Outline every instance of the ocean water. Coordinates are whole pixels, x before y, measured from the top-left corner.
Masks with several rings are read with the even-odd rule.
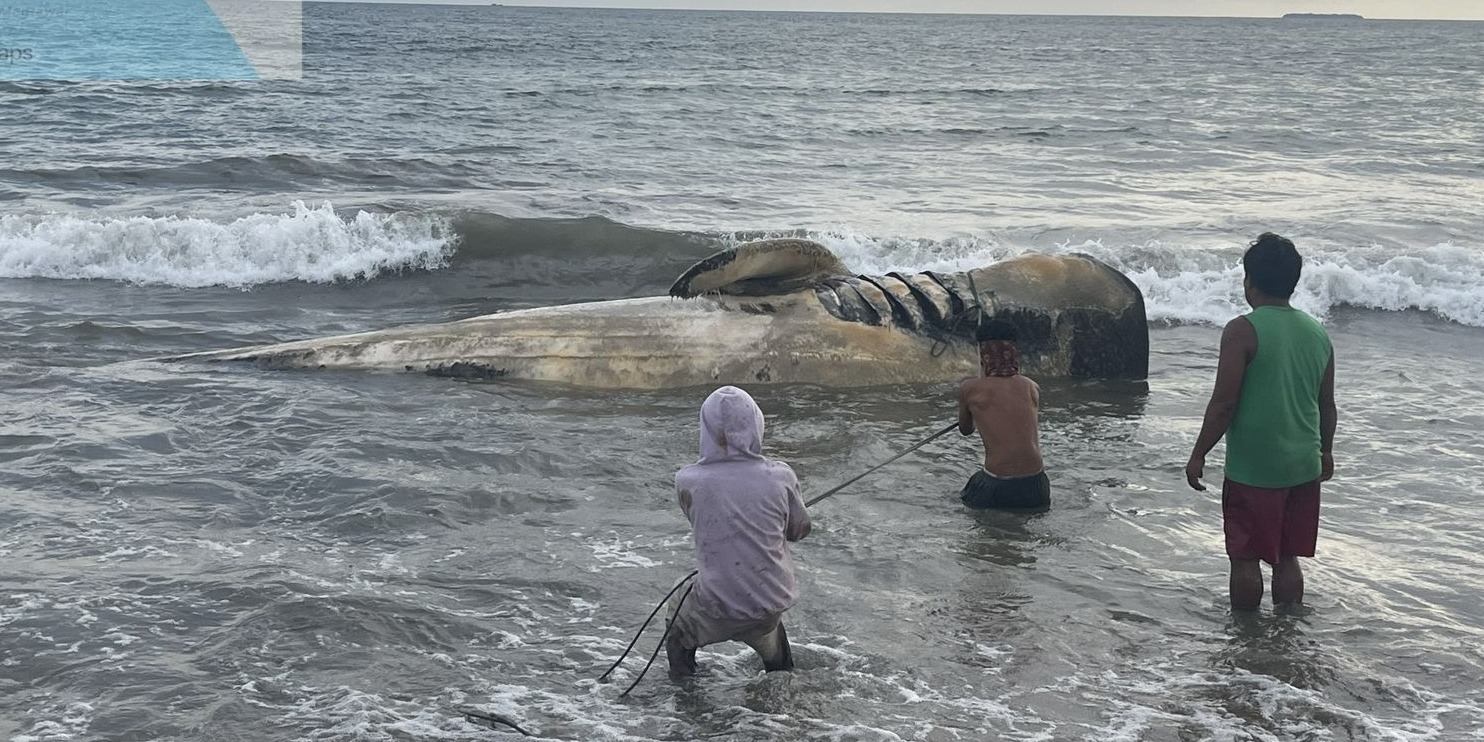
[[[1484,539],[1478,495],[1484,479],[1484,27],[1476,23],[618,11],[492,7],[306,4],[301,81],[0,81],[0,655],[0,738],[8,740],[394,740],[515,738],[468,722],[455,707],[505,714],[541,738],[564,740],[1467,740],[1484,738]],[[787,618],[800,669],[769,676],[741,644],[705,649],[695,682],[670,683],[660,661],[627,696],[660,632],[653,626],[608,684],[596,681],[691,560],[688,529],[672,498],[672,473],[696,457],[696,410],[709,388],[607,393],[549,385],[152,363],[157,356],[451,319],[525,307],[658,294],[695,259],[764,235],[815,238],[859,272],[968,268],[1026,252],[1089,252],[1125,271],[1147,295],[1152,367],[1147,383],[1043,380],[1043,440],[1056,506],[1039,517],[968,512],[953,497],[979,457],[973,442],[944,437],[815,506],[816,532],[794,549],[804,596]],[[1325,320],[1337,346],[1338,458],[1301,616],[1231,616],[1216,494],[1189,491],[1181,473],[1211,385],[1219,326],[1242,310],[1238,258],[1245,243],[1266,229],[1292,236],[1308,261],[1295,303]],[[858,389],[749,385],[768,417],[767,451],[793,465],[811,497],[918,443],[951,419],[952,379],[940,385]]]

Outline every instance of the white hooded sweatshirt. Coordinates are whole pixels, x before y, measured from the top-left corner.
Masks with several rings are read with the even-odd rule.
[[[703,614],[726,619],[757,619],[780,613],[793,605],[797,598],[792,559],[787,542],[801,540],[810,530],[810,520],[800,495],[797,477],[788,465],[762,456],[763,414],[749,394],[737,387],[725,386],[709,395],[700,410],[700,460],[676,473],[676,485],[682,509],[692,525],[699,573],[690,597]]]

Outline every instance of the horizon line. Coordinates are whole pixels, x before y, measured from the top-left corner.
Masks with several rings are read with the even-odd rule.
[[[1470,23],[1484,22],[1484,18],[1432,18],[1372,16],[1349,12],[1290,11],[1280,15],[1180,15],[1125,13],[1029,13],[949,10],[927,11],[900,10],[783,9],[684,7],[655,7],[600,5],[555,5],[459,0],[301,0],[305,3],[392,5],[432,5],[450,7],[495,7],[525,9],[557,10],[715,12],[856,15],[938,15],[1091,18],[1153,18],[1186,19],[1283,20],[1289,15],[1330,17],[1334,20],[1455,22]]]

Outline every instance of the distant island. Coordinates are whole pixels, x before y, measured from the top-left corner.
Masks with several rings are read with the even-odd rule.
[[[1362,16],[1357,14],[1343,13],[1287,13],[1281,17],[1286,20],[1291,19],[1305,20],[1306,19],[1327,19],[1350,20],[1363,20]]]

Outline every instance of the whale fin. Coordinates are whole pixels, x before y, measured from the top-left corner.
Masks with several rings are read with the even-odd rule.
[[[671,296],[688,299],[703,294],[764,295],[784,293],[805,287],[823,278],[849,274],[848,269],[829,249],[815,242],[801,239],[771,239],[746,243],[714,254],[698,262],[682,274],[668,291]]]

